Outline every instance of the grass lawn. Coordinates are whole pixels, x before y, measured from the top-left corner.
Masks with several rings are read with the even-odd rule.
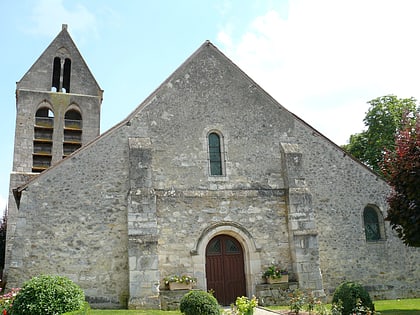
[[[403,299],[401,300],[388,300],[374,301],[375,307],[382,315],[420,315],[420,299]],[[92,310],[87,314],[92,315],[156,315],[181,315],[180,311],[170,311],[148,310]],[[287,307],[269,307],[272,309],[287,309]]]
[[[87,314],[92,315],[114,315],[112,314],[119,315],[169,315],[181,315],[181,312],[177,311],[170,311],[150,310],[92,310]]]
[[[381,313],[381,315],[420,315],[420,299],[402,299],[400,300],[385,300],[373,301],[375,306],[375,310]],[[288,309],[288,306],[280,306],[278,307],[269,307],[273,310]],[[330,305],[327,306],[330,307]]]
[[[404,299],[400,300],[388,300],[374,301],[375,309],[382,314],[395,315],[420,315],[420,299]]]

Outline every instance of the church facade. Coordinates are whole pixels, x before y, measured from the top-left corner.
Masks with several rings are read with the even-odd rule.
[[[255,294],[265,268],[274,262],[289,270],[289,277],[301,288],[329,298],[336,287],[345,280],[358,281],[367,287],[374,298],[420,297],[420,249],[405,247],[384,220],[390,188],[382,179],[316,130],[279,104],[212,44],[207,41],[124,120],[99,136],[100,109],[103,93],[70,37],[64,25],[62,30],[17,85],[17,118],[14,161],[11,179],[5,273],[9,287],[17,287],[34,275],[49,273],[67,276],[81,286],[91,304],[105,307],[160,308],[164,277],[174,274],[186,274],[197,278],[196,288],[214,291],[220,303],[228,305],[238,296]]]

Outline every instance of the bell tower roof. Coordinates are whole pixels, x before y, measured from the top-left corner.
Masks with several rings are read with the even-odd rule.
[[[53,91],[85,95],[98,96],[102,96],[102,91],[68,32],[67,24],[62,24],[62,28],[60,32],[35,62],[17,84],[17,90],[29,90],[43,92],[48,92]]]

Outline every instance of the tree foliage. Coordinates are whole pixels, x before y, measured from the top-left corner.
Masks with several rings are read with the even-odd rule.
[[[4,214],[2,219],[0,222],[0,270],[4,270],[5,258],[6,241],[7,225],[7,208],[4,210]],[[1,278],[2,280],[3,276],[0,272],[0,280]]]
[[[395,150],[386,150],[384,156],[384,160],[381,165],[383,174],[393,188],[393,192],[388,198],[389,209],[386,220],[390,221],[391,226],[397,233],[399,237],[407,245],[415,247],[420,247],[420,115],[417,114],[415,124],[412,123],[411,117],[408,117],[404,120],[406,127],[397,133],[395,137]]]
[[[377,172],[381,174],[380,164],[383,160],[385,149],[395,151],[395,134],[403,127],[402,122],[404,115],[413,119],[418,111],[415,97],[400,99],[393,95],[389,95],[376,98],[368,102],[370,106],[363,121],[367,129],[361,132],[350,136],[349,144],[343,146],[344,149]]]
[[[182,314],[189,315],[220,315],[220,308],[216,298],[210,293],[205,291],[198,290],[190,291],[181,298],[180,303],[180,310]]]
[[[363,306],[369,308],[370,311],[374,311],[374,305],[368,292],[361,284],[352,281],[348,281],[339,285],[336,289],[333,295],[332,303],[335,304],[339,303],[340,300],[342,304],[342,315],[349,315],[354,314],[353,310],[356,308],[358,303]]]
[[[80,310],[85,306],[85,296],[82,289],[68,278],[66,277],[54,275],[40,275],[39,277],[34,277],[27,281],[17,295],[13,303],[12,310],[12,315],[53,315],[62,314],[66,312]]]

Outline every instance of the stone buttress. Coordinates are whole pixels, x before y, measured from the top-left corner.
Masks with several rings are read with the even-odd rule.
[[[325,296],[322,281],[319,252],[318,240],[318,236],[312,203],[312,196],[310,190],[307,186],[303,177],[303,166],[302,155],[297,144],[289,143],[281,143],[282,156],[285,186],[287,190],[288,206],[288,215],[289,243],[293,265],[293,270],[296,272],[299,284],[299,288],[303,290],[311,290],[315,296]]]
[[[158,232],[156,212],[156,198],[152,184],[151,168],[152,158],[152,152],[150,139],[146,138],[129,138],[129,159],[130,191],[128,197],[128,248],[129,270],[129,298],[128,305],[129,309],[160,308],[159,301],[159,285],[160,273],[158,269],[158,257],[157,252],[158,236]]]

